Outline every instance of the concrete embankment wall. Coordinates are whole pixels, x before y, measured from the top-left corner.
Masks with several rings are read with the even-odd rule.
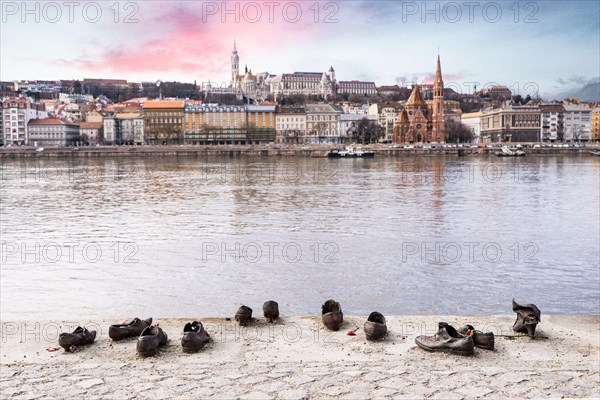
[[[188,157],[211,156],[228,157],[251,156],[289,156],[312,157],[326,157],[328,152],[336,148],[332,146],[316,146],[306,149],[296,146],[272,146],[268,147],[262,146],[142,146],[136,147],[117,146],[113,147],[92,147],[75,150],[68,148],[46,148],[42,151],[36,151],[34,147],[0,148],[0,158],[31,158],[116,157],[154,157],[177,156]],[[501,150],[497,148],[472,148],[414,149],[371,147],[365,146],[364,149],[374,151],[377,156],[412,156],[416,155],[437,156],[481,155],[485,156],[494,155]],[[524,150],[528,155],[539,155],[590,156],[590,148],[533,148]]]

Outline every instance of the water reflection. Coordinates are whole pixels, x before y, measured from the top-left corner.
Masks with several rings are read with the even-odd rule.
[[[187,158],[149,159],[2,160],[0,230],[2,239],[1,318],[58,318],[145,315],[150,311],[157,317],[230,315],[241,302],[258,306],[267,298],[275,298],[287,315],[317,314],[321,301],[334,296],[349,314],[366,314],[375,309],[388,314],[509,314],[512,296],[538,304],[547,313],[598,313],[599,165],[598,159],[543,157],[524,160],[475,157],[417,157],[340,160],[301,158]]]

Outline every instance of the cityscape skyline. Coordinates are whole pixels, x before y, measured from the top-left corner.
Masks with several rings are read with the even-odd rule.
[[[0,80],[111,78],[144,81],[222,82],[229,84],[229,60],[235,36],[242,69],[246,64],[254,72],[278,74],[300,71],[325,71],[333,64],[339,80],[374,81],[376,86],[433,82],[435,71],[430,67],[438,53],[443,56],[446,87],[464,93],[493,84],[506,85],[516,94],[535,96],[537,90],[542,98],[580,97],[584,100],[598,101],[600,82],[598,3],[594,1],[521,3],[495,2],[442,3],[438,2],[290,2],[229,2],[127,2],[111,3],[93,2],[71,3],[37,2],[33,3],[3,2],[0,42]],[[52,37],[54,43],[61,44],[58,38],[71,36],[79,39],[67,46],[40,46],[40,38]]]

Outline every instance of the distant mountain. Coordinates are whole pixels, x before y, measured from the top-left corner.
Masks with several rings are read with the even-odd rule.
[[[563,88],[556,94],[555,99],[559,100],[565,98],[578,98],[582,101],[591,102],[600,102],[600,78],[596,78],[588,81],[579,85],[575,85],[568,88]]]
[[[590,83],[581,88],[576,96],[572,97],[579,97],[582,101],[593,102],[600,102],[600,82],[595,83]]]

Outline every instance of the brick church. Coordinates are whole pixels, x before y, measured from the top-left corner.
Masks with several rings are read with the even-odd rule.
[[[414,85],[412,92],[405,105],[404,109],[397,118],[394,129],[393,138],[393,143],[445,143],[444,89],[444,84],[442,78],[440,59],[438,54],[435,82],[433,88],[433,103],[430,109],[423,97],[418,85]]]

